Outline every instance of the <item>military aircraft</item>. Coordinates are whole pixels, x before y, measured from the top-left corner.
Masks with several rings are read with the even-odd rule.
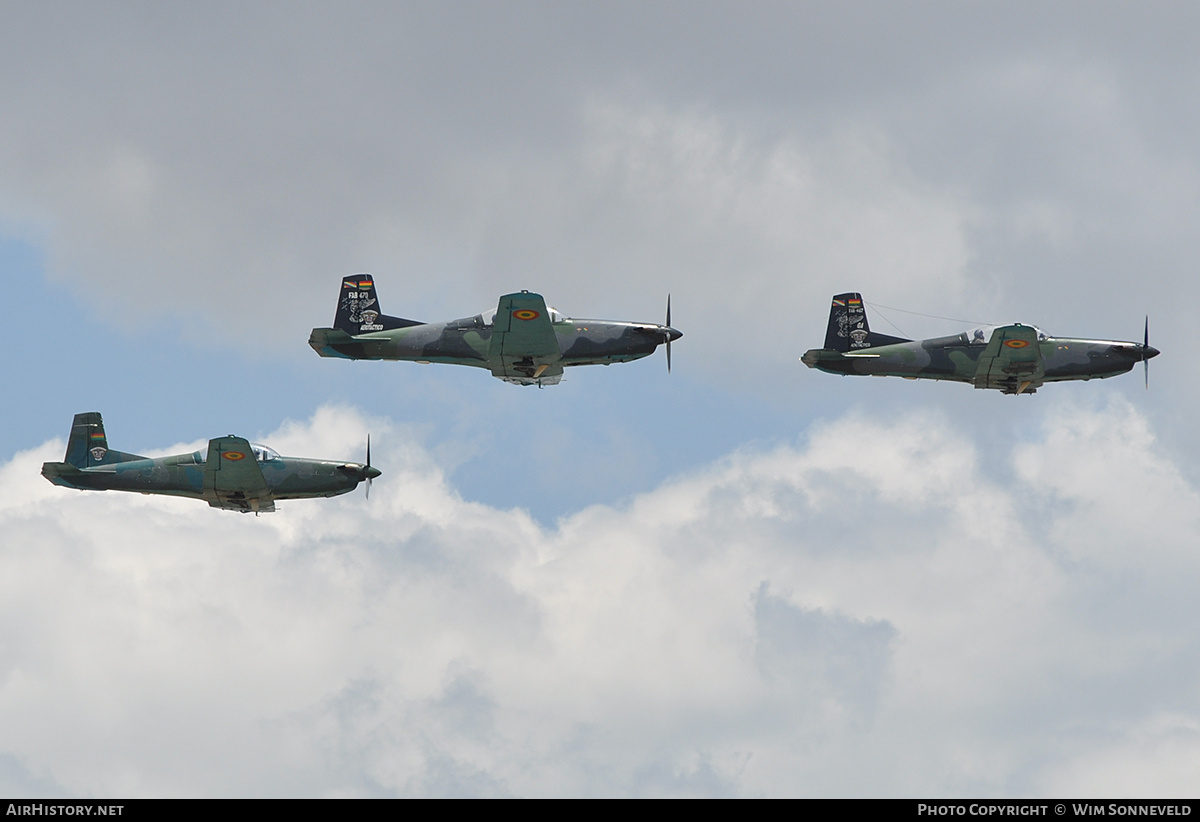
[[[669,297],[665,325],[569,318],[548,307],[541,295],[525,291],[501,296],[495,310],[448,322],[428,323],[382,315],[371,274],[357,274],[343,279],[333,328],[313,328],[308,344],[321,356],[374,360],[394,360],[465,365],[489,369],[492,375],[512,384],[545,386],[559,383],[565,367],[631,361],[651,355],[659,344],[666,344],[668,371],[670,367],[670,343],[683,335],[671,326]]]
[[[973,384],[977,389],[996,389],[1011,395],[1032,394],[1046,382],[1105,378],[1129,372],[1137,362],[1144,362],[1148,380],[1148,360],[1161,353],[1148,344],[1148,319],[1143,343],[1050,337],[1031,325],[1013,324],[993,328],[989,336],[983,327],[953,336],[917,341],[871,332],[860,293],[844,293],[833,298],[824,348],[808,350],[800,359],[811,368],[842,375],[900,376],[910,379],[949,380]]]
[[[279,456],[273,449],[233,435],[210,440],[207,449],[174,456],[150,458],[109,449],[100,412],[75,414],[64,463],[44,462],[41,474],[54,484],[82,490],[119,490],[202,499],[218,509],[257,513],[275,512],[275,501],[336,496],[353,490],[365,479],[368,484],[382,473],[370,465],[370,446],[368,437],[366,464],[336,462]]]

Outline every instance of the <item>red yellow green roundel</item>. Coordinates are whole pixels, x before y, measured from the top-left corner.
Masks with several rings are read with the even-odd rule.
[[[517,309],[512,312],[512,316],[520,320],[526,321],[535,319],[540,316],[540,312],[532,309]]]
[[[244,459],[246,455],[241,452],[234,452],[223,452],[222,457],[227,460],[236,461]]]
[[[1027,347],[1030,343],[1026,340],[1018,339],[1005,340],[1004,345],[1009,347],[1018,349]]]

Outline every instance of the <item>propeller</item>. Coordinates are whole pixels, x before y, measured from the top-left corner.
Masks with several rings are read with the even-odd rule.
[[[381,475],[381,471],[371,466],[371,457],[370,436],[368,433],[366,449],[366,464],[347,463],[337,466],[337,470],[343,472],[354,479],[356,488],[358,482],[366,481],[366,495],[369,500],[370,487],[372,479]]]
[[[672,340],[670,331],[668,330],[666,334],[666,358],[669,374],[671,371],[671,344]],[[671,327],[671,298],[669,293],[668,295],[665,324],[668,329]]]
[[[372,479],[370,470],[371,468],[371,460],[370,437],[369,432],[367,436],[366,455],[366,468],[369,469],[365,472],[366,476],[366,483],[365,496],[369,501],[369,496]]]
[[[1148,336],[1148,315],[1146,315],[1145,324],[1143,349],[1142,350],[1142,358],[1144,369],[1144,375],[1145,387],[1148,391],[1148,365],[1149,357],[1147,356],[1149,347]]]

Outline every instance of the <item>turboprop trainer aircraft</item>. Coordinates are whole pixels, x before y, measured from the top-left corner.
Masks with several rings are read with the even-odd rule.
[[[206,450],[168,457],[150,458],[109,449],[100,412],[75,414],[64,463],[44,462],[41,474],[54,484],[84,490],[121,490],[204,499],[213,507],[232,511],[261,513],[275,511],[275,500],[329,497],[350,492],[364,479],[368,483],[382,472],[370,465],[370,447],[368,438],[366,464],[346,463],[279,456],[273,449],[232,435],[210,440]]]
[[[670,367],[670,343],[683,335],[670,326],[670,299],[664,325],[570,318],[547,306],[541,295],[525,291],[501,296],[497,308],[463,319],[429,324],[382,314],[372,278],[368,273],[343,278],[334,328],[314,328],[308,344],[321,356],[353,359],[414,361],[421,363],[448,363],[489,369],[492,375],[512,384],[545,386],[559,383],[565,367],[631,361],[651,355],[659,344],[666,344],[668,371]]]
[[[1050,337],[1032,326],[1017,324],[993,327],[989,336],[983,328],[953,336],[917,341],[871,332],[860,293],[846,293],[833,297],[824,348],[808,350],[801,359],[809,367],[841,375],[899,376],[911,379],[951,380],[973,384],[975,388],[1000,390],[1006,394],[1032,394],[1046,382],[1105,378],[1129,372],[1137,362],[1144,362],[1148,380],[1148,360],[1161,353],[1148,344],[1148,320],[1143,343]]]

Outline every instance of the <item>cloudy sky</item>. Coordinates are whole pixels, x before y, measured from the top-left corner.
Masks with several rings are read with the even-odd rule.
[[[826,2],[390,3],[20,4],[7,9],[0,40],[0,297],[9,339],[0,427],[0,793],[46,796],[929,796],[1194,795],[1200,772],[1200,433],[1192,421],[1200,386],[1186,337],[1199,303],[1200,71],[1195,4]],[[469,316],[526,287],[570,315],[660,322],[670,293],[679,340],[670,376],[663,358],[575,371],[546,391],[508,386],[475,369],[319,359],[305,343],[310,328],[331,323],[341,276],[372,271],[386,313],[429,320]],[[831,294],[861,290],[877,330],[918,338],[956,332],[974,323],[1029,322],[1052,334],[1139,340],[1145,315],[1160,356],[1149,376],[1056,385],[1016,399],[952,384],[839,378],[806,369],[797,358],[822,341]],[[289,454],[360,460],[368,432],[382,476],[371,491],[249,518],[188,501],[58,489],[39,477],[40,462],[60,459],[73,413],[101,410],[114,448],[157,456],[237,432]]]

